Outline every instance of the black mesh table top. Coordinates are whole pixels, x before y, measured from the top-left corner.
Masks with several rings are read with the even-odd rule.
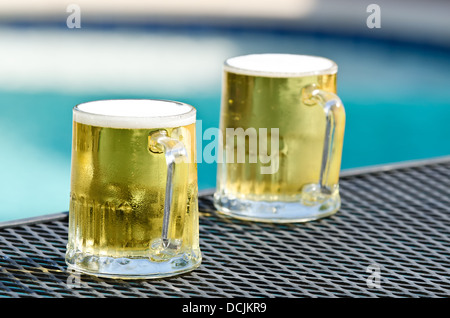
[[[68,215],[64,213],[23,220],[0,223],[0,297],[18,298],[23,297],[127,297],[181,297],[224,298],[255,297],[268,298],[352,297],[359,298],[388,297],[424,297],[441,298],[450,296],[450,158],[424,162],[381,167],[343,173],[340,182],[342,206],[339,212],[331,217],[309,223],[281,224],[256,223],[223,217],[215,212],[210,192],[200,195],[200,241],[203,257],[202,265],[195,271],[180,276],[156,280],[118,280],[76,275],[67,271],[64,256],[67,237]]]

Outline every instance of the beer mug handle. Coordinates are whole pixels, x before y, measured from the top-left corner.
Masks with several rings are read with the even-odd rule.
[[[161,243],[163,248],[177,249],[182,242],[172,242],[169,238],[170,219],[171,209],[173,199],[174,177],[177,164],[181,161],[187,161],[188,157],[187,151],[182,142],[176,139],[169,137],[166,130],[159,130],[161,131],[156,131],[150,134],[149,139],[149,150],[155,153],[164,153],[167,166],[167,172],[163,219],[161,238]]]
[[[332,190],[327,187],[328,174],[332,157],[332,150],[336,127],[336,114],[343,105],[342,101],[336,94],[319,89],[316,85],[312,84],[305,87],[302,93],[304,105],[313,106],[319,104],[323,109],[326,120],[325,131],[325,135],[321,163],[319,179],[319,183],[313,187],[315,188],[306,190],[311,191],[323,196],[324,194],[326,196],[331,194]]]

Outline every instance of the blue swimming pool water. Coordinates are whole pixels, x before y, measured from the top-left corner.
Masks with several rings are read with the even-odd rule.
[[[303,35],[253,32],[219,33],[212,34],[179,35],[191,39],[219,38],[233,44],[233,54],[243,54],[261,52],[281,52],[327,56],[339,64],[338,92],[345,105],[347,119],[342,169],[450,155],[450,75],[450,52],[414,45],[397,44],[348,38],[318,37]],[[0,87],[0,221],[63,211],[68,210],[72,116],[71,108],[75,105],[85,101],[109,98],[151,98],[179,100],[194,105],[198,111],[198,119],[202,120],[203,131],[209,127],[217,127],[219,120],[220,98],[220,68],[217,69],[215,86],[202,89],[201,85],[191,94],[187,92],[160,90],[154,85],[145,92],[116,91],[112,92],[62,92],[57,89],[13,89]],[[199,167],[199,189],[215,187],[215,164],[200,163]]]

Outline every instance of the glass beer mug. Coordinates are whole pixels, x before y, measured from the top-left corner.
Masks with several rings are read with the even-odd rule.
[[[197,172],[196,160],[195,131],[196,110],[192,106],[177,102],[153,100],[103,100],[76,105],[73,110],[73,137],[69,228],[66,261],[68,268],[92,275],[116,278],[156,278],[170,276],[192,270],[200,265],[201,257],[199,246]]]
[[[340,208],[340,201],[338,184],[344,133],[345,115],[342,103],[336,94],[336,82],[337,66],[333,61],[321,57],[285,54],[252,54],[228,59],[224,65],[220,127],[223,140],[222,161],[218,163],[217,188],[214,197],[214,203],[218,211],[233,217],[249,220],[267,222],[303,222],[318,219],[335,213]]]

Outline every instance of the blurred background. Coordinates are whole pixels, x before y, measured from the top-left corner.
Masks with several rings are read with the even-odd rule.
[[[72,107],[82,102],[109,98],[152,98],[177,100],[191,104],[197,108],[203,131],[210,127],[218,127],[219,119],[222,63],[228,57],[251,53],[290,53],[326,56],[339,64],[338,92],[346,107],[347,119],[342,168],[345,169],[450,155],[450,1],[388,0],[162,0],[95,0],[9,0],[0,2],[0,221],[29,217],[68,210],[69,195],[72,122]],[[215,164],[200,163],[199,168],[199,189],[215,187]],[[380,9],[379,28],[370,28],[374,12],[367,7],[374,2]]]

